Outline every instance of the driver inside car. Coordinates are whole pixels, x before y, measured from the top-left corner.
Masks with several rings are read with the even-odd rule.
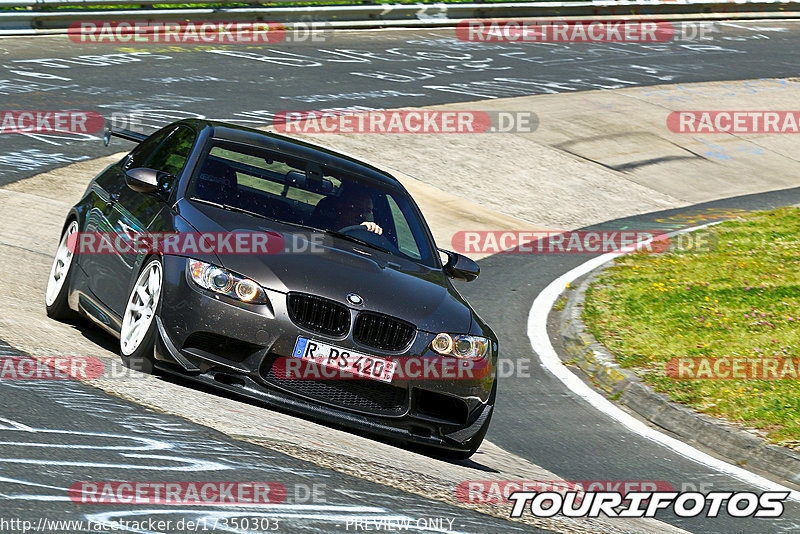
[[[369,231],[379,235],[383,233],[381,226],[371,220],[374,208],[373,201],[369,193],[363,190],[357,189],[350,193],[346,193],[339,197],[326,197],[319,202],[315,211],[324,217],[328,214],[329,222],[328,227],[338,231],[351,226],[363,226]]]

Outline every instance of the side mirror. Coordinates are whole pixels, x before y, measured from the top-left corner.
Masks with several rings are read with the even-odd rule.
[[[129,188],[137,192],[149,194],[158,193],[163,191],[163,187],[166,181],[173,176],[168,173],[148,168],[137,168],[126,171],[125,176],[126,183]]]
[[[446,275],[452,278],[465,281],[471,281],[476,279],[480,273],[480,267],[475,261],[463,255],[450,251],[439,249],[448,256],[448,261],[444,266],[444,271]]]

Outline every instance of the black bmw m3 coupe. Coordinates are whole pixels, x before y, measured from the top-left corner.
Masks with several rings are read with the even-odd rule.
[[[477,264],[462,255],[438,249],[418,207],[399,181],[385,172],[341,154],[283,136],[223,123],[192,119],[176,122],[148,136],[122,129],[106,132],[138,144],[130,153],[97,176],[68,215],[46,289],[47,315],[60,320],[78,312],[120,339],[120,352],[126,363],[176,374],[306,416],[400,442],[422,445],[447,458],[467,458],[477,450],[489,426],[496,396],[497,337],[453,287],[451,279],[472,280],[480,274]]]

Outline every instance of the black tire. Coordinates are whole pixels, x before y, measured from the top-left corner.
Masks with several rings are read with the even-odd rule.
[[[45,303],[47,317],[61,321],[73,320],[77,318],[78,314],[70,308],[68,300],[70,289],[72,274],[74,271],[75,262],[77,255],[77,247],[71,255],[70,262],[67,272],[63,275],[64,280],[54,300],[48,305],[47,290],[46,288]],[[73,224],[77,225],[77,220],[71,217],[64,226],[59,243],[59,247]],[[55,268],[55,263],[59,253],[58,248],[54,260],[54,264],[48,277],[48,286]]]
[[[122,336],[120,340],[120,355],[124,365],[129,368],[147,374],[152,374],[155,369],[155,343],[157,334],[157,323],[156,318],[161,311],[162,293],[160,293],[153,318],[137,348],[129,354],[125,354],[122,344]],[[145,260],[141,269],[137,275],[137,282],[144,272],[150,269],[153,264],[157,263],[160,269],[162,289],[163,289],[163,265],[159,257],[152,257]],[[128,302],[130,303],[132,294],[135,290],[137,284],[135,282],[130,291]],[[127,307],[123,315],[123,320],[128,312]]]

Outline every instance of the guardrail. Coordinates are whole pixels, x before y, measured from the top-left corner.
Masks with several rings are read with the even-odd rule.
[[[434,0],[423,0],[418,2],[401,4],[376,0],[350,0],[348,4],[366,4],[386,6],[417,6],[427,4],[451,8],[476,4],[505,5],[535,4],[586,5],[601,7],[629,7],[691,5],[713,4],[717,5],[724,4],[741,6],[746,5],[796,4],[797,0],[718,0],[714,1],[704,0],[600,0],[549,2],[541,0],[522,0],[515,2],[490,2],[486,0],[468,3],[445,3]],[[77,7],[84,9],[88,6],[118,6],[122,8],[147,5],[193,4],[203,6],[216,6],[230,4],[232,7],[222,9],[235,9],[243,5],[252,6],[265,6],[278,3],[308,3],[331,4],[331,0],[166,0],[0,0],[0,9],[23,8]],[[165,10],[170,8],[159,8]]]
[[[419,27],[452,26],[463,19],[520,18],[574,18],[692,20],[779,18],[800,18],[800,0],[632,0],[530,1],[493,3],[434,3],[338,5],[248,7],[221,7],[124,9],[139,5],[161,3],[169,0],[69,0],[0,0],[0,6],[53,7],[59,5],[96,4],[118,6],[123,9],[35,10],[0,11],[0,35],[64,33],[71,23],[78,21],[122,20],[129,21],[201,21],[266,21],[290,24],[300,22],[325,22],[337,28]],[[219,0],[198,0],[193,3],[220,4]]]

